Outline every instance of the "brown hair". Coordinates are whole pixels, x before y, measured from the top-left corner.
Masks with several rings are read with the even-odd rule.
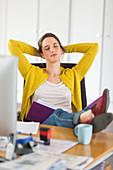
[[[44,39],[48,37],[52,37],[56,39],[58,42],[62,50],[65,51],[65,50],[62,45],[59,39],[55,34],[51,33],[46,33],[39,39],[38,43],[39,49],[39,54],[43,53],[42,52],[42,43]]]

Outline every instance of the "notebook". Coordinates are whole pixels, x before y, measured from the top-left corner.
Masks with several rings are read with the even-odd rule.
[[[41,100],[38,100],[38,102],[34,101],[33,102],[27,115],[26,118],[28,120],[36,122],[40,122],[42,124],[55,110],[59,108],[53,105],[51,105]],[[86,107],[86,108],[88,107],[92,107],[97,103],[99,102],[102,96],[101,96],[98,98]]]
[[[96,104],[101,100],[102,96],[101,96],[87,106],[84,108],[91,107],[92,107]]]
[[[26,117],[26,119],[31,121],[43,123],[58,107],[54,106],[40,100],[37,101],[39,102],[33,101],[33,102],[28,113]]]

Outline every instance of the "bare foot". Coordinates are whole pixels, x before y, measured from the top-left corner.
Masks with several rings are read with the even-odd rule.
[[[92,113],[91,109],[86,111],[80,115],[80,123],[84,123],[92,118],[94,118],[94,114]]]

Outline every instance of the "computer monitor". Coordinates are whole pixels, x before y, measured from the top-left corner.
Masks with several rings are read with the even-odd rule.
[[[14,134],[16,137],[16,131],[17,113],[17,76],[18,62],[18,58],[15,56],[10,56],[0,55],[0,136],[4,136],[8,137],[10,134]]]

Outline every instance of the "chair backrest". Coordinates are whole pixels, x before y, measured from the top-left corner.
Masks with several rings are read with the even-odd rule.
[[[87,105],[86,91],[85,84],[85,77],[84,77],[81,82],[81,95],[82,105],[82,109],[84,109]],[[63,63],[60,65],[64,68],[71,68],[75,66],[77,64],[69,63]],[[45,68],[46,67],[46,63],[31,63],[32,65],[39,66],[41,68]]]

